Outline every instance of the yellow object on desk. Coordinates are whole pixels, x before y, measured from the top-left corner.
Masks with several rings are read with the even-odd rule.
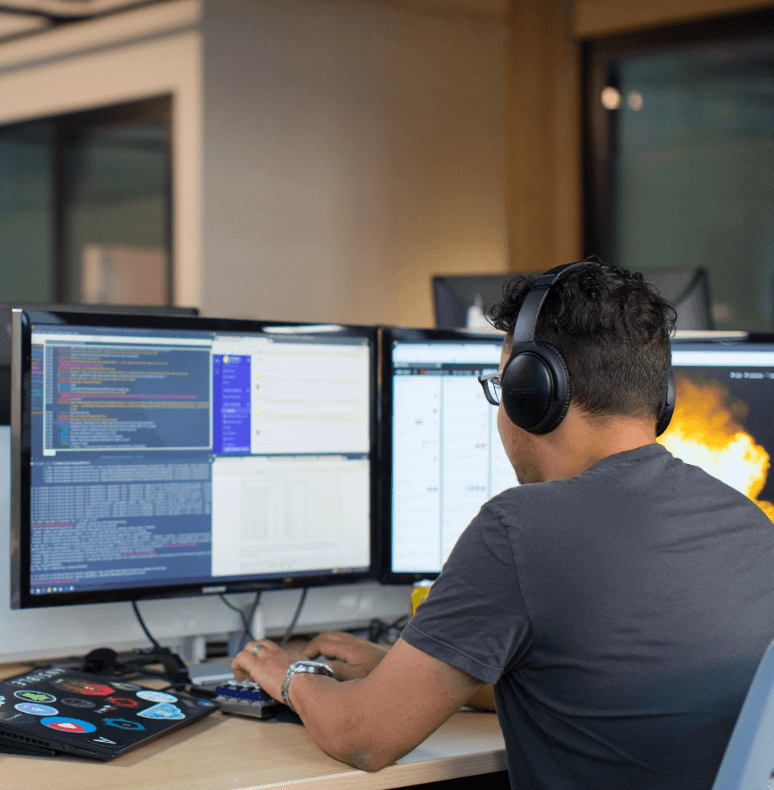
[[[427,597],[433,582],[428,580],[424,580],[414,584],[411,595],[411,601],[410,614],[412,618],[415,614],[419,606]]]

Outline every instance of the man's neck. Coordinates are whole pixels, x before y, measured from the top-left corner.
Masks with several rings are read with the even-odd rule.
[[[576,476],[607,457],[655,443],[655,425],[653,420],[633,417],[591,417],[572,406],[557,431],[540,438],[539,464],[544,480],[567,479]]]

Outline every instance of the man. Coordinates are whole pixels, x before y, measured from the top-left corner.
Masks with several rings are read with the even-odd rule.
[[[635,274],[589,262],[573,267],[556,279],[536,313],[534,341],[552,346],[566,366],[570,396],[548,425],[518,427],[501,403],[497,416],[501,440],[521,484],[488,501],[460,538],[429,595],[396,644],[381,660],[345,636],[322,636],[308,649],[335,658],[340,679],[291,672],[284,691],[314,739],[329,754],[368,771],[384,767],[416,746],[457,709],[493,684],[498,715],[505,738],[511,782],[515,788],[710,789],[753,672],[774,632],[774,535],[771,522],[747,498],[701,471],[674,458],[655,441],[657,420],[664,418],[674,311]],[[238,678],[248,674],[278,699],[292,658],[265,639],[239,654],[232,665]],[[511,343],[521,307],[537,279],[518,275],[492,313],[493,324],[506,331],[500,368],[511,362]],[[515,397],[529,398],[534,387],[516,387]]]

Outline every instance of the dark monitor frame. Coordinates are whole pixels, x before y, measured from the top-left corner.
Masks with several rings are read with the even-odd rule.
[[[379,477],[378,498],[378,579],[385,584],[412,584],[419,581],[436,579],[438,571],[397,572],[392,570],[392,453],[393,369],[391,347],[393,340],[420,343],[438,341],[468,342],[491,344],[493,340],[501,343],[504,335],[494,330],[490,333],[462,330],[438,329],[382,328],[380,332],[380,395],[379,446],[378,452],[381,470]]]
[[[659,291],[660,295],[674,306],[677,312],[677,329],[710,331],[714,329],[709,273],[704,267],[675,268],[652,269],[642,272],[645,281],[650,283]],[[467,308],[473,305],[475,295],[481,295],[483,312],[502,297],[504,286],[517,272],[461,275],[437,275],[432,278],[432,285],[436,326],[441,329],[466,328]]]
[[[12,370],[11,441],[11,608],[31,608],[163,598],[343,584],[373,579],[377,560],[377,543],[376,521],[378,458],[377,429],[377,381],[378,339],[376,327],[349,325],[322,325],[145,314],[113,314],[74,312],[39,312],[16,309],[14,313]],[[115,329],[134,329],[167,331],[182,330],[228,333],[263,333],[269,328],[317,332],[335,332],[342,336],[364,338],[370,349],[369,372],[369,388],[371,395],[369,434],[370,479],[369,488],[370,523],[369,528],[370,555],[368,568],[361,571],[328,573],[304,572],[283,574],[276,577],[257,575],[253,578],[215,578],[205,583],[167,583],[159,585],[34,596],[30,592],[30,473],[31,451],[30,386],[31,326],[48,324]]]
[[[473,304],[472,297],[479,292],[484,297],[482,306],[484,310],[502,297],[503,287],[516,273],[510,272],[463,275],[435,275],[432,279],[432,289],[436,327],[440,329],[464,329],[467,325],[467,308]]]

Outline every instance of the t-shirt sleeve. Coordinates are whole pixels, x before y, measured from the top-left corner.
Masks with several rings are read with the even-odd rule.
[[[402,638],[416,648],[450,664],[485,682],[495,683],[506,668],[515,668],[529,645],[530,637],[529,619],[519,586],[518,572],[514,559],[509,533],[503,523],[503,512],[491,501],[485,505],[460,537],[425,601],[403,631]]]

